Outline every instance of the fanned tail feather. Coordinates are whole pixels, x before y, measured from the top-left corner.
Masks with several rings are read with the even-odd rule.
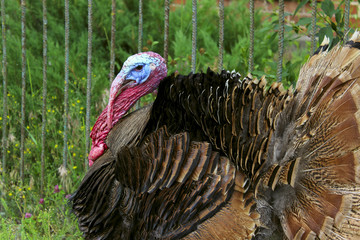
[[[360,239],[360,118],[360,41],[359,32],[356,32],[350,40],[344,47],[338,46],[328,52],[321,52],[313,57],[303,68],[300,75],[298,86],[298,107],[294,112],[296,138],[294,144],[294,157],[300,156],[300,163],[293,172],[296,176],[293,192],[293,200],[283,210],[282,225],[288,238],[293,239]]]

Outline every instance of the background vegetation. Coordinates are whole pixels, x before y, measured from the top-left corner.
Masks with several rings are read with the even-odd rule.
[[[28,0],[26,14],[26,78],[27,82],[26,105],[25,182],[23,186],[19,180],[20,160],[21,46],[21,15],[20,0],[6,0],[6,27],[8,71],[8,121],[7,172],[2,172],[6,184],[0,181],[0,239],[73,239],[80,238],[81,234],[78,230],[76,222],[69,213],[66,201],[70,193],[76,189],[85,173],[84,159],[86,155],[85,150],[85,114],[87,62],[87,0],[70,0],[70,84],[69,95],[70,109],[69,136],[68,175],[64,178],[64,171],[57,171],[62,163],[63,136],[64,80],[64,1],[48,0],[48,75],[46,157],[46,186],[44,194],[40,193],[40,172],[42,104],[42,2],[37,0]],[[111,1],[97,0],[93,2],[93,71],[91,121],[92,125],[106,104],[109,85],[110,38],[111,20]],[[225,44],[224,69],[235,69],[245,75],[248,69],[249,27],[249,14],[246,0],[234,1],[225,8]],[[254,57],[255,69],[253,74],[257,76],[266,75],[270,82],[275,80],[278,48],[277,41],[278,17],[277,13],[267,14],[255,11],[255,50]],[[170,14],[170,27],[169,72],[190,73],[191,56],[191,0],[184,5],[172,8]],[[214,0],[203,0],[198,3],[198,16],[197,71],[204,71],[209,67],[216,71],[218,51],[218,9]],[[117,4],[116,21],[116,73],[120,70],[122,63],[128,56],[137,52],[138,13],[138,2],[130,0],[118,0]],[[295,84],[300,66],[308,59],[310,42],[300,44],[297,39],[308,34],[309,19],[305,18],[297,22],[286,26],[285,41],[286,50],[283,75],[284,85]],[[164,13],[162,0],[144,1],[144,51],[150,50],[163,53],[163,25]],[[318,25],[320,41],[324,34],[330,34],[334,43],[343,37],[343,12],[327,1],[323,1]],[[151,95],[142,99],[143,103],[153,100]],[[3,89],[1,85],[0,96],[2,100]],[[0,117],[0,129],[3,119]]]

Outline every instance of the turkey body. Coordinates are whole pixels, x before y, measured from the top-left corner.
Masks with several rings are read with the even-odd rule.
[[[126,116],[111,130],[106,140],[109,149],[95,163],[72,198],[73,209],[86,239],[270,239],[360,239],[360,126],[360,61],[359,40],[357,32],[344,47],[336,47],[328,52],[321,52],[311,58],[301,70],[296,89],[284,90],[281,84],[275,83],[267,90],[265,78],[259,80],[248,77],[241,80],[239,74],[223,71],[220,75],[213,72],[166,77],[160,84],[157,98],[153,104]]]
[[[151,105],[130,114],[124,118],[112,129],[107,139],[109,150],[95,162],[83,180],[82,184],[72,198],[74,213],[79,216],[79,226],[86,239],[171,239],[185,237],[185,239],[238,239],[246,235],[250,239],[256,229],[256,223],[259,215],[255,213],[255,202],[252,193],[244,188],[248,183],[246,176],[235,169],[234,165],[227,158],[212,150],[211,146],[208,142],[192,141],[189,133],[185,132],[169,135],[165,126],[160,128],[148,135],[142,141],[141,136],[145,129],[145,124],[149,119],[152,106]]]

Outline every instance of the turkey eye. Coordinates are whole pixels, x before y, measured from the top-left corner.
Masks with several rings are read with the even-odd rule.
[[[140,65],[136,67],[135,70],[138,71],[142,70],[143,66],[144,65]]]

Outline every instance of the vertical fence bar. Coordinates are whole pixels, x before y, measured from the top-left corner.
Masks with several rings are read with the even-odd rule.
[[[3,54],[2,63],[3,88],[3,100],[2,131],[2,169],[3,167],[2,173],[3,181],[5,181],[5,174],[7,171],[6,160],[7,152],[7,97],[7,61],[6,40],[6,35],[5,14],[5,0],[1,0],[1,8],[2,30],[2,50]]]
[[[277,70],[277,81],[280,82],[282,81],[282,68],[283,58],[284,40],[284,0],[279,0],[279,40],[278,44],[279,52],[279,56]]]
[[[89,151],[90,139],[90,114],[91,106],[90,108],[91,98],[91,92],[92,70],[91,66],[92,60],[92,0],[88,0],[88,48],[87,69],[87,85],[86,106],[86,145],[85,150],[86,148],[85,159],[85,166],[86,170],[88,168],[87,159],[87,155]]]
[[[68,139],[67,135],[67,131],[69,108],[68,98],[69,80],[69,0],[65,0],[65,65],[64,69],[65,75],[64,98],[64,127],[63,138],[64,142],[63,151],[63,166],[65,170],[67,167],[68,144],[67,143]]]
[[[197,33],[197,0],[192,0],[192,46],[191,65],[191,70],[194,74],[195,73],[196,67],[196,51]]]
[[[139,0],[139,19],[138,36],[138,52],[141,52],[142,50],[143,34],[143,0]]]
[[[312,13],[311,30],[311,50],[310,55],[312,56],[314,54],[316,46],[316,37],[315,39],[316,31],[316,23],[317,5],[317,0],[312,0],[311,5],[312,9]]]
[[[164,58],[167,65],[168,62],[168,46],[169,39],[168,41],[169,33],[169,16],[170,2],[169,0],[165,0],[164,7],[165,14],[164,15],[165,24],[164,29]]]
[[[345,2],[345,6],[344,21],[344,41],[345,43],[348,39],[349,24],[350,12],[350,0],[346,0]]]
[[[44,193],[45,171],[45,155],[46,133],[46,111],[47,89],[47,11],[46,0],[43,0],[43,91],[42,120],[42,142],[41,147],[42,145],[41,156],[41,196],[44,197]]]
[[[254,30],[255,26],[254,21],[254,0],[250,0],[250,10],[249,8],[250,14],[250,37],[249,50],[249,54],[248,71],[251,73],[254,69]]]
[[[25,158],[24,154],[25,144],[25,114],[26,84],[26,27],[25,29],[26,21],[25,15],[26,13],[26,2],[25,0],[21,0],[21,34],[22,56],[22,72],[21,76],[22,78],[22,88],[21,109],[21,151],[20,149],[21,155],[21,160],[20,173],[22,184],[24,184],[24,172]]]
[[[138,36],[138,52],[140,52],[142,51],[143,33],[143,0],[139,0],[139,19]],[[139,109],[140,107],[140,99],[136,104],[136,109]]]
[[[111,19],[111,34],[110,59],[110,70],[109,77],[110,83],[113,81],[114,77],[115,56],[115,42],[116,24],[116,0],[112,0]],[[85,158],[85,161],[87,161],[87,158]],[[86,156],[88,153],[87,151]]]
[[[223,68],[223,63],[224,45],[224,0],[219,0],[219,55],[218,70],[219,74],[222,70]]]

